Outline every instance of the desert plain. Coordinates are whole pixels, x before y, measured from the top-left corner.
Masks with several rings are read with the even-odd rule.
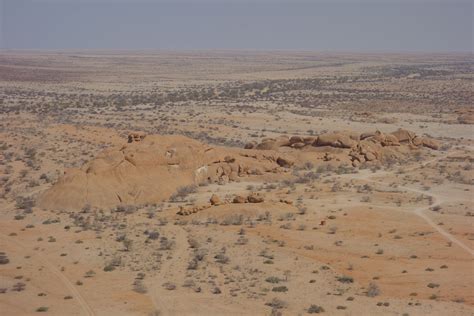
[[[474,157],[473,54],[334,53],[263,51],[4,51],[0,53],[0,315],[302,315],[320,313],[331,315],[474,315],[473,161]]]

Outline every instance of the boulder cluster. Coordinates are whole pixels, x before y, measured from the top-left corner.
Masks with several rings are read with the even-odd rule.
[[[245,149],[270,150],[278,150],[285,147],[302,150],[310,150],[315,147],[327,147],[343,149],[347,150],[353,165],[356,166],[363,162],[380,161],[392,158],[399,158],[399,152],[393,148],[403,146],[412,149],[420,147],[426,147],[435,150],[439,149],[439,143],[435,140],[431,138],[418,136],[413,132],[403,129],[399,129],[391,133],[386,134],[379,131],[359,134],[359,133],[344,131],[327,133],[316,136],[303,137],[301,136],[282,136],[275,138],[265,138],[260,143],[252,142],[245,145]],[[279,165],[283,166],[287,163],[277,161]]]
[[[270,150],[277,150],[281,147],[289,147],[297,149],[301,149],[309,146],[318,147],[328,146],[338,148],[354,149],[364,140],[369,140],[373,142],[378,143],[382,146],[400,146],[400,144],[409,144],[415,146],[424,146],[433,149],[438,149],[439,145],[436,141],[430,138],[417,136],[415,133],[404,129],[398,129],[397,131],[387,134],[378,131],[361,134],[347,131],[326,133],[316,136],[309,136],[305,137],[299,136],[282,136],[275,138],[264,138],[260,143],[254,142],[247,143],[244,148],[247,149]]]
[[[231,182],[238,180],[238,178],[253,175],[261,175],[265,172],[269,172],[273,169],[277,168],[277,163],[274,163],[272,167],[268,169],[268,166],[263,166],[256,162],[263,160],[258,157],[244,157],[247,158],[253,158],[256,160],[255,164],[249,164],[242,161],[243,156],[238,155],[234,156],[227,155],[222,159],[218,159],[200,167],[195,172],[195,183],[217,183],[222,185]]]
[[[246,197],[239,195],[237,195],[233,198],[232,203],[238,204],[247,203],[260,203],[264,202],[265,199],[264,196],[258,193],[251,193]]]
[[[264,196],[259,193],[253,192],[247,195],[248,196],[237,195],[232,199],[232,203],[236,204],[251,203],[263,203],[265,200]],[[214,194],[213,194],[210,199],[210,205],[215,206],[229,203],[226,201],[222,202],[218,195]]]
[[[128,136],[128,143],[137,142],[141,141],[146,137],[146,133],[142,132],[130,132]]]
[[[209,200],[210,204],[196,206],[196,205],[187,208],[181,205],[179,211],[175,214],[185,216],[191,215],[199,212],[203,210],[208,209],[212,206],[217,206],[231,203],[235,204],[254,203],[262,203],[265,201],[265,197],[259,193],[252,192],[246,196],[241,195],[237,195],[231,200],[227,200],[225,201],[221,200],[219,196],[215,194],[212,195]],[[284,202],[282,201],[280,202],[289,204],[291,203],[285,200]]]
[[[400,129],[390,134],[385,134],[379,131],[372,133],[367,133],[361,134],[359,140],[355,145],[350,147],[350,155],[352,163],[355,167],[364,162],[381,161],[391,158],[395,159],[400,157],[399,156],[397,151],[390,150],[390,147],[396,147],[404,145],[411,147],[417,147],[422,146],[434,149],[440,148],[436,141],[431,139],[417,136],[413,133],[406,130]]]
[[[210,205],[202,205],[200,206],[195,206],[188,208],[181,206],[179,210],[176,214],[178,215],[185,216],[191,215],[203,210],[207,209],[211,207]]]

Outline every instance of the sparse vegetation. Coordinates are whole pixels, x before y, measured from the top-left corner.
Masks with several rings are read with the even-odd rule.
[[[367,292],[367,296],[370,297],[374,297],[379,295],[380,294],[380,290],[378,286],[374,283],[371,282],[368,287]]]
[[[62,305],[85,301],[96,314],[139,311],[153,315],[224,311],[249,314],[294,315],[309,313],[383,314],[408,304],[410,314],[420,312],[463,314],[471,303],[469,278],[451,278],[452,274],[467,275],[471,272],[462,259],[472,235],[467,229],[474,215],[469,199],[472,192],[472,138],[470,132],[472,63],[466,55],[383,55],[288,53],[271,54],[247,52],[178,53],[38,52],[21,53],[6,51],[0,58],[0,133],[0,198],[2,202],[2,285],[0,292],[8,315],[16,313],[20,303],[31,312],[65,313]],[[50,294],[48,279],[60,282],[64,275],[80,293],[66,292],[59,296]],[[107,292],[100,305],[90,297],[91,289]],[[200,297],[206,301],[206,307],[191,306]],[[178,296],[180,301],[170,311],[169,302]],[[395,284],[389,280],[398,273],[402,275]],[[326,298],[314,304],[314,297]],[[55,297],[64,302],[53,305]],[[390,303],[394,292],[397,304]],[[410,129],[395,132],[399,126]]]
[[[318,305],[316,305],[312,304],[308,309],[307,312],[310,314],[318,313],[322,313],[325,312],[324,308]]]

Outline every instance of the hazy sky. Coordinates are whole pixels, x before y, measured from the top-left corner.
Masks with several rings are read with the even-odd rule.
[[[254,1],[236,0],[180,0],[174,1],[152,0],[0,0],[0,48],[17,49],[110,49],[264,49],[346,51],[473,51],[473,1],[443,0],[381,0],[375,1],[359,0],[308,1],[288,0],[258,0]]]

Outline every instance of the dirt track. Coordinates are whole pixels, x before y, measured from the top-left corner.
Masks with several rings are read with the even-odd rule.
[[[83,310],[85,313],[85,315],[95,315],[94,311],[88,303],[83,297],[71,281],[59,270],[46,258],[40,253],[36,253],[35,255],[42,264],[63,283],[65,287],[69,290],[73,297]],[[15,244],[18,248],[22,249],[26,249],[27,247],[21,243],[9,237],[4,235],[0,235],[0,238],[6,243],[11,243]]]

